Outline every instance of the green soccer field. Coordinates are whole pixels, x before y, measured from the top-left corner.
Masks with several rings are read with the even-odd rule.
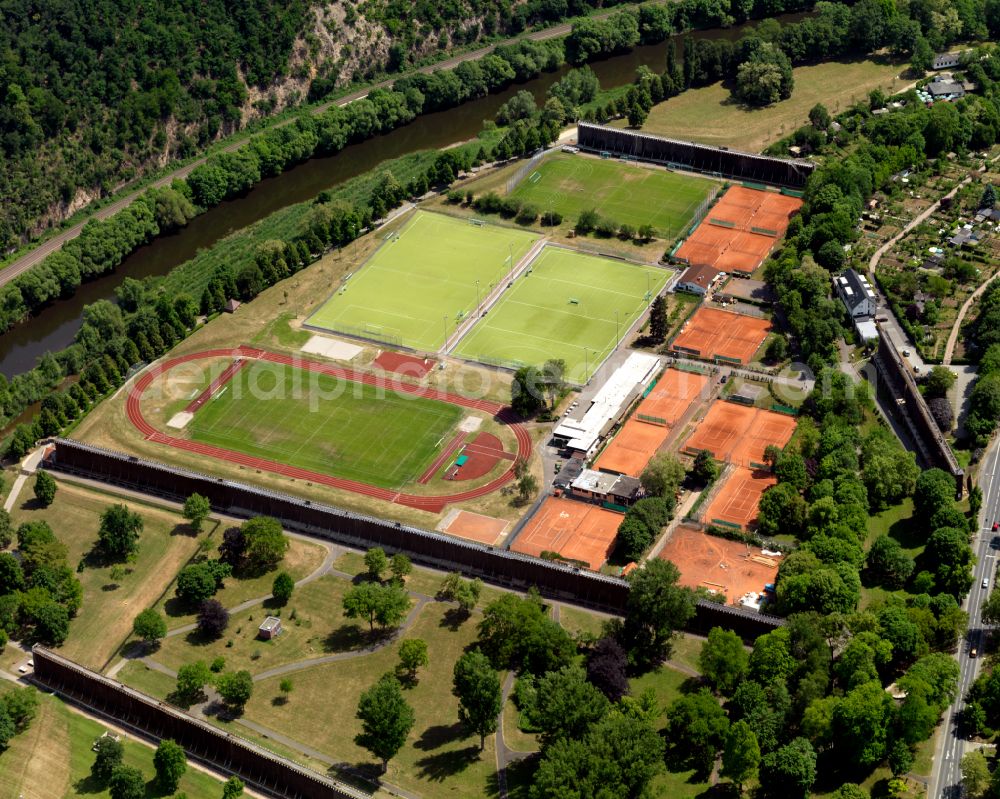
[[[383,241],[378,250],[349,281],[308,319],[308,325],[429,352],[438,350],[455,330],[461,318],[472,312],[481,298],[520,261],[539,237],[529,232],[492,225],[475,226],[468,221],[420,211],[399,232],[399,237]]]
[[[255,362],[241,369],[218,396],[204,404],[187,427],[194,440],[299,467],[392,489],[416,481],[450,439],[463,410],[446,403],[396,393],[278,364]]]
[[[610,219],[619,224],[628,223],[635,227],[651,224],[661,238],[675,238],[688,226],[695,211],[719,184],[706,179],[670,172],[660,168],[630,166],[616,160],[606,160],[559,153],[551,156],[542,163],[536,172],[524,178],[512,193],[512,197],[536,206],[540,211],[555,210],[573,222],[584,209],[594,209],[601,217]]]
[[[618,340],[645,310],[655,295],[664,288],[670,273],[660,268],[635,265],[549,246],[532,262],[531,267],[459,343],[453,354],[466,359],[512,366],[521,364],[540,365],[547,359],[560,358],[566,361],[568,380],[578,384],[585,383],[597,367],[614,349]]]

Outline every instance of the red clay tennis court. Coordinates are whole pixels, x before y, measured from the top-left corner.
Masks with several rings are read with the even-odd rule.
[[[507,528],[509,523],[505,520],[463,510],[457,510],[449,513],[442,523],[439,529],[445,533],[488,545],[494,545]]]
[[[763,454],[766,447],[772,444],[782,449],[791,438],[796,426],[796,418],[749,406],[718,400],[713,403],[708,412],[685,443],[682,450],[690,455],[702,450],[709,450],[716,459],[744,467],[755,468],[763,465]]]
[[[720,522],[746,529],[756,523],[760,497],[766,489],[778,482],[770,472],[737,467],[727,478],[705,512],[702,520],[707,524]]]
[[[803,205],[800,199],[773,192],[735,186],[729,188],[676,253],[677,258],[690,264],[715,266],[722,271],[752,272],[762,263],[779,239],[785,234],[790,218]]]
[[[613,550],[618,528],[623,518],[622,514],[609,511],[597,506],[565,498],[553,497],[546,500],[518,536],[511,548],[516,552],[536,556],[544,552],[556,552],[566,559],[580,561],[587,564],[593,570],[599,569],[607,560]]]
[[[763,556],[760,550],[742,543],[727,540],[712,536],[692,527],[680,525],[674,531],[658,557],[674,563],[680,572],[679,584],[692,588],[703,587],[725,596],[728,603],[735,603],[748,592],[761,592],[765,584],[774,582],[781,558]]]
[[[426,359],[411,355],[407,355],[389,350],[384,350],[376,358],[373,364],[387,372],[391,372],[421,380],[433,367],[436,362],[432,359]]]
[[[667,368],[650,393],[642,400],[635,413],[623,426],[620,431],[600,455],[595,465],[595,469],[638,477],[650,459],[666,439],[676,422],[681,419],[692,403],[708,387],[709,379],[704,375]]]
[[[772,328],[768,320],[708,307],[700,307],[686,323],[671,345],[673,350],[707,360],[713,360],[719,357],[745,364],[750,362]]]

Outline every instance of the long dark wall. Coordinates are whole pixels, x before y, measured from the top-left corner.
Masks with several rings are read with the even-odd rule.
[[[884,331],[880,327],[878,348],[874,359],[877,367],[896,395],[906,402],[900,409],[909,418],[911,430],[919,437],[928,466],[942,469],[955,477],[957,497],[962,496],[964,473],[948,443],[935,422],[908,366]]]
[[[280,520],[286,527],[360,549],[379,545],[390,552],[403,551],[417,563],[476,576],[490,583],[519,590],[535,587],[545,596],[616,614],[625,613],[628,595],[628,582],[605,575],[455,538],[224,479],[210,477],[67,439],[58,439],[44,466],[179,501],[196,492],[208,498],[215,510],[235,516],[269,515]],[[713,626],[726,626],[750,641],[784,623],[781,619],[701,601],[691,630],[705,632]]]
[[[757,182],[797,189],[803,188],[815,165],[809,161],[783,159],[666,138],[638,132],[580,122],[578,126],[578,146],[589,151],[609,153],[657,163],[683,166],[696,171],[719,175],[733,179]]]
[[[245,782],[270,795],[292,799],[364,799],[369,795],[273,754],[257,745],[219,729],[188,714],[76,664],[41,646],[33,648],[34,681],[45,687],[158,739],[169,738],[180,744],[191,757],[210,763],[225,772],[236,774]]]

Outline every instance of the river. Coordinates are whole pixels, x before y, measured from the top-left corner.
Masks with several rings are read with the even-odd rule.
[[[446,111],[422,115],[410,124],[389,133],[348,147],[334,156],[313,158],[274,177],[262,181],[245,195],[223,203],[191,221],[186,227],[136,250],[115,272],[81,285],[74,297],[53,304],[0,337],[0,372],[9,377],[33,368],[39,355],[69,347],[80,325],[84,306],[101,299],[114,299],[114,291],[126,276],[136,278],[163,275],[228,234],[245,227],[289,205],[310,200],[319,193],[376,167],[381,163],[415,151],[440,148],[477,136],[486,120],[492,120],[499,107],[518,91],[530,90],[537,99],[543,99],[548,88],[572,68],[566,65],[556,71]],[[658,71],[664,70],[668,45],[680,49],[681,35],[664,42],[636,48],[628,53],[589,64],[605,89],[631,83],[640,64]],[[693,32],[697,38],[738,38],[751,23],[743,27]],[[783,23],[801,19],[807,14],[788,14],[776,18]]]

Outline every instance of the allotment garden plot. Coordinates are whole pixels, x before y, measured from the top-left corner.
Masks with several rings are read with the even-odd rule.
[[[309,326],[428,352],[437,351],[463,318],[472,312],[496,284],[509,274],[539,238],[530,232],[487,224],[477,224],[437,214],[418,212],[396,233],[387,233],[379,248],[364,266],[344,283],[307,321]]]
[[[542,162],[536,171],[525,177],[511,193],[512,197],[535,206],[541,211],[554,210],[573,221],[584,209],[595,209],[601,217],[636,226],[651,224],[661,238],[673,239],[681,234],[697,211],[718,185],[704,178],[674,173],[662,169],[626,165],[618,161],[602,160],[576,155],[556,154]]]
[[[584,383],[612,351],[666,283],[669,273],[661,268],[634,265],[547,245],[528,268],[502,296],[494,307],[460,341],[454,352],[457,357],[503,366],[538,365],[549,359],[564,359],[567,367],[567,380]]]
[[[187,429],[192,439],[311,470],[329,473],[379,486],[394,487],[413,481],[426,469],[463,414],[458,407],[433,400],[399,394],[377,386],[348,382],[327,374],[308,372],[281,364],[253,361],[233,375],[225,390],[198,409]]]

